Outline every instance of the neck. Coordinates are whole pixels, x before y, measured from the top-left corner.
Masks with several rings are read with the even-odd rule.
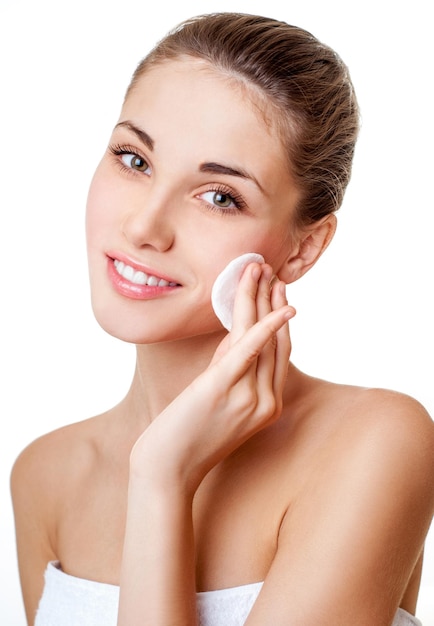
[[[226,334],[222,332],[199,336],[179,341],[137,346],[136,366],[131,386],[123,403],[131,418],[144,427],[152,420],[203,371],[207,368],[217,347]]]

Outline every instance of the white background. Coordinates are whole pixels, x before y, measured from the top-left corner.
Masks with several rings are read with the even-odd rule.
[[[299,312],[292,325],[294,363],[311,374],[341,382],[390,387],[417,397],[434,416],[433,354],[433,287],[434,255],[432,243],[433,132],[432,127],[432,33],[428,2],[321,0],[235,0],[167,2],[77,0],[70,3],[42,0],[0,0],[1,125],[0,172],[1,318],[0,473],[0,623],[4,626],[24,626],[15,556],[13,524],[8,485],[10,469],[21,448],[40,434],[106,409],[119,400],[126,391],[133,369],[134,349],[105,335],[93,319],[89,303],[83,226],[85,201],[89,181],[117,118],[123,94],[136,63],[168,29],[182,19],[198,13],[222,10],[262,13],[302,26],[336,49],[350,67],[363,114],[363,125],[355,162],[353,178],[340,213],[337,237],[318,265],[287,293]],[[434,532],[430,531],[418,613],[426,626],[434,626]]]

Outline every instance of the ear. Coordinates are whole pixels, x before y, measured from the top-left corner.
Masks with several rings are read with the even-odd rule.
[[[294,282],[308,271],[316,262],[328,246],[333,237],[336,230],[337,222],[335,214],[331,214],[311,225],[301,233],[300,238],[286,260],[282,265],[278,273],[278,277],[287,284]]]

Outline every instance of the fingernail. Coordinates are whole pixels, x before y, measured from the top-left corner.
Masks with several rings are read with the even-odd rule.
[[[261,275],[262,271],[261,267],[256,265],[255,265],[252,270],[252,276],[254,280],[258,281]]]
[[[288,320],[294,317],[296,313],[295,309],[293,307],[289,306],[288,307],[284,316],[286,320]]]

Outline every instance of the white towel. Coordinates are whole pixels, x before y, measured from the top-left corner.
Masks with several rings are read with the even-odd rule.
[[[119,587],[109,584],[86,580],[64,573],[57,562],[48,564],[45,574],[45,585],[36,618],[35,626],[116,626],[119,596]],[[231,588],[197,593],[197,606],[200,626],[243,626],[254,603],[262,587],[263,582],[259,582]],[[422,626],[420,620],[399,608],[392,626]]]

